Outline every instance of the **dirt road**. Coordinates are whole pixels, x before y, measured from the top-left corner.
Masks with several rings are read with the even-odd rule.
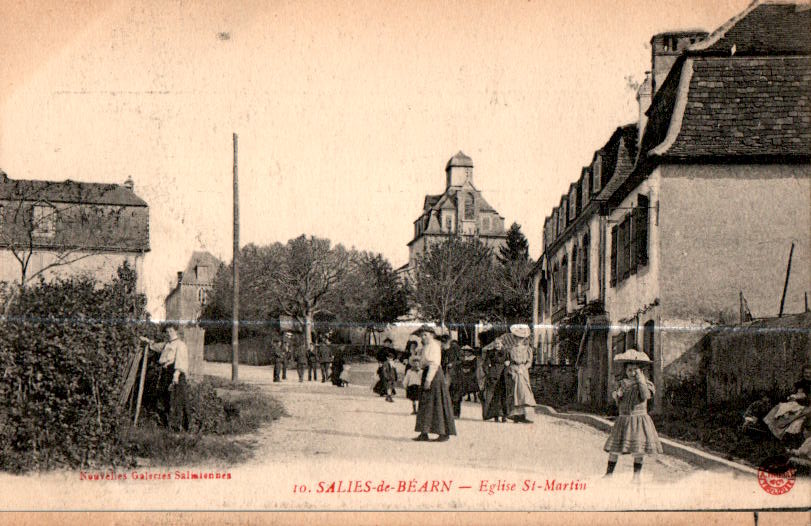
[[[607,509],[742,508],[807,505],[808,481],[799,481],[790,493],[777,497],[764,493],[755,477],[726,472],[705,472],[667,454],[645,460],[643,486],[631,486],[631,458],[622,458],[612,480],[602,479],[607,458],[602,449],[606,434],[586,425],[536,414],[532,425],[482,422],[479,404],[465,402],[457,425],[458,435],[445,443],[413,443],[415,418],[401,391],[393,404],[375,396],[367,385],[338,388],[328,383],[298,382],[294,371],[284,383],[272,383],[271,368],[240,366],[240,380],[261,386],[284,403],[290,414],[250,438],[257,443],[255,458],[245,464],[229,466],[168,467],[125,471],[126,480],[88,481],[75,472],[18,477],[0,474],[0,509],[212,509],[216,510],[345,509],[603,510]],[[207,364],[207,373],[230,377],[229,364]],[[355,367],[356,378],[369,378],[366,365]],[[210,474],[213,478],[190,478],[194,474]]]

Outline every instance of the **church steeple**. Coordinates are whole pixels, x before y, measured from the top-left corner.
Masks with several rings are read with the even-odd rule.
[[[473,163],[471,158],[465,155],[461,150],[449,160],[446,165],[446,189],[452,186],[461,186],[468,181],[472,183],[473,173]]]

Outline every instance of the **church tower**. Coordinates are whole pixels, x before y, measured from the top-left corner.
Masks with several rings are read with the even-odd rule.
[[[450,159],[446,165],[446,190],[451,187],[461,187],[466,181],[472,183],[473,173],[473,166],[472,159],[460,151]]]

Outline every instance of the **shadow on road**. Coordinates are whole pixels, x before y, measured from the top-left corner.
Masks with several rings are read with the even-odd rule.
[[[391,442],[406,443],[412,442],[411,437],[397,437],[382,435],[373,435],[358,433],[350,433],[331,430],[296,429],[292,429],[291,431],[305,433],[311,433],[324,435],[337,436],[375,440],[383,440]]]

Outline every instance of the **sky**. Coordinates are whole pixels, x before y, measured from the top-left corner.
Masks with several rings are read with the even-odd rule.
[[[430,2],[424,1],[242,1],[182,0],[29,2],[1,0],[4,39],[0,39],[0,167],[12,178],[122,183],[131,175],[136,193],[150,205],[150,251],[145,259],[145,283],[152,317],[163,317],[163,301],[194,250],[204,249],[229,262],[232,248],[232,133],[237,133],[242,244],[282,242],[304,233],[385,255],[396,268],[408,261],[408,244],[425,195],[444,191],[444,163],[460,149],[474,159],[474,183],[507,223],[518,222],[529,241],[532,258],[540,255],[543,220],[617,126],[637,121],[638,109],[631,83],[641,81],[650,66],[650,37],[661,31],[699,28],[711,31],[748,6],[750,0],[583,0]]]

